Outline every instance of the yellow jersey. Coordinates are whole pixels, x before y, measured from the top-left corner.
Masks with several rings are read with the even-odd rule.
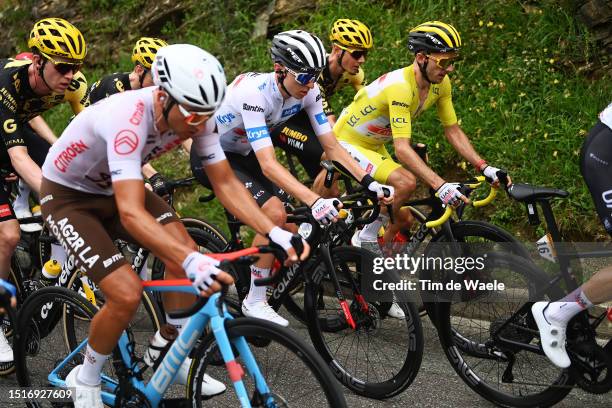
[[[411,138],[411,121],[434,104],[436,105],[438,114],[443,126],[449,126],[458,122],[452,103],[451,83],[447,75],[440,84],[431,84],[427,97],[424,101],[420,103],[414,68],[414,64],[385,74],[361,89],[355,96],[353,102],[343,110],[333,129],[337,137],[347,142],[375,148],[395,138]]]

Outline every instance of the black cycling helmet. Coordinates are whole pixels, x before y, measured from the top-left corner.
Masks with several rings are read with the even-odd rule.
[[[452,25],[437,21],[430,21],[419,25],[410,31],[408,41],[408,49],[415,54],[420,52],[431,53],[437,53],[458,52],[462,45],[461,39],[459,33]]]
[[[279,33],[274,36],[270,50],[273,61],[278,63],[293,71],[300,73],[307,73],[318,74],[324,67],[326,63],[326,53],[322,41],[317,37],[303,30],[292,30]]]

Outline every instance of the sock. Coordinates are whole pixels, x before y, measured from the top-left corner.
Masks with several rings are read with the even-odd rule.
[[[18,190],[17,194],[13,203],[13,209],[16,211],[26,211],[24,210],[30,211],[29,204],[29,197],[31,190],[29,186],[21,179],[19,179],[18,186]]]
[[[84,362],[77,375],[77,380],[85,385],[94,386],[100,384],[101,378],[101,371],[105,362],[110,355],[104,355],[94,351],[88,343],[87,345]]]
[[[372,242],[376,242],[378,237],[378,233],[381,227],[388,221],[389,217],[382,214],[377,217],[377,219],[371,223],[367,225],[361,230],[359,234],[359,238],[363,241]]]
[[[545,310],[545,317],[559,323],[565,325],[577,314],[586,309],[593,307],[593,303],[588,299],[581,288],[571,292],[572,298],[565,300],[568,297],[556,302],[551,302]]]
[[[180,335],[182,330],[185,326],[189,318],[177,318],[179,319],[171,318],[166,312],[166,322],[171,325],[172,325],[178,330]]]
[[[261,268],[251,265],[251,278],[250,289],[248,294],[244,301],[252,305],[258,302],[263,302],[267,301],[267,286],[255,286],[254,282],[256,279],[269,277],[270,272],[270,268]]]
[[[58,261],[59,265],[63,265],[67,259],[67,255],[65,251],[62,246],[58,244],[52,243],[51,246],[51,259]]]

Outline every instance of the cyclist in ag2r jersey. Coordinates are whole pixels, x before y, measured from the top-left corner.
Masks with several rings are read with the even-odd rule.
[[[231,171],[219,142],[214,120],[208,120],[223,100],[226,86],[223,68],[212,55],[192,45],[179,44],[160,48],[152,67],[154,87],[113,95],[87,108],[70,123],[57,143],[53,145],[43,166],[42,211],[46,223],[77,266],[83,268],[103,292],[106,301],[91,323],[84,363],[74,368],[66,378],[67,387],[75,387],[74,399],[76,408],[102,407],[100,377],[102,367],[115,346],[120,335],[130,322],[141,300],[142,286],[138,277],[112,241],[118,238],[148,248],[166,264],[166,279],[178,279],[187,276],[203,297],[221,289],[220,283],[231,284],[231,276],[217,269],[217,261],[198,252],[197,247],[172,209],[164,200],[144,187],[141,166],[190,138],[219,199],[230,212],[284,249],[293,263],[299,259],[292,245],[297,240],[294,235],[277,227],[266,217]],[[168,293],[164,298],[164,308],[168,313],[192,305],[193,297],[178,293]],[[202,386],[203,395],[210,396],[223,392],[226,386],[205,375]],[[190,364],[190,358],[179,368],[175,381],[185,384]],[[170,319],[166,321],[181,330],[187,319]],[[303,258],[308,255],[308,245],[304,242]]]

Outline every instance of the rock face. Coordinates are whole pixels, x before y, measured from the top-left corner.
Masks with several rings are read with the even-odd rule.
[[[573,0],[578,20],[585,24],[593,35],[599,46],[599,55],[602,61],[602,66],[596,68],[594,73],[598,76],[608,75],[612,74],[612,0]]]

